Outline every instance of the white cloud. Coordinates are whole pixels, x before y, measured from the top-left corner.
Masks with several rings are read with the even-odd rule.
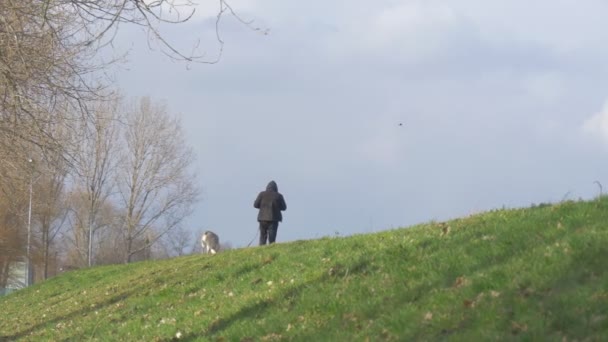
[[[564,95],[565,89],[564,81],[562,75],[556,72],[538,72],[524,78],[523,85],[524,90],[537,100],[547,103],[553,103],[559,100]]]
[[[601,28],[605,21],[605,14],[608,9],[608,3],[601,0],[586,0],[582,1],[560,0],[540,0],[531,2],[524,0],[496,1],[476,0],[457,0],[452,3],[469,18],[474,25],[480,28],[479,32],[483,39],[491,43],[526,42],[539,45],[559,52],[580,54],[582,50],[593,50],[597,54],[597,48],[602,47],[608,34]]]
[[[395,163],[400,156],[401,149],[398,142],[392,136],[386,135],[379,135],[363,142],[359,148],[360,155],[364,159],[372,162],[391,165]]]
[[[601,111],[589,118],[583,123],[582,128],[583,132],[596,138],[599,139],[608,145],[608,101],[607,101]]]
[[[444,5],[431,4],[426,2],[408,2],[389,8],[385,8],[372,16],[369,24],[364,33],[364,39],[372,46],[385,47],[397,44],[397,45],[426,44],[434,42],[457,24],[458,19],[453,9],[448,6]]]
[[[445,49],[449,48],[449,40],[453,32],[457,32],[462,20],[454,10],[452,6],[440,3],[423,1],[411,1],[389,6],[379,6],[375,3],[370,2],[364,10],[346,12],[339,15],[334,23],[337,30],[326,37],[326,47],[332,54],[339,58],[362,54],[377,56],[383,59],[390,58],[404,62],[418,62],[442,53]]]

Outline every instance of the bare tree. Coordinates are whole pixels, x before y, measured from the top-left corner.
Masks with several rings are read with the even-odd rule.
[[[0,288],[5,288],[9,282],[14,281],[14,279],[10,279],[11,275],[10,270],[11,266],[16,262],[25,261],[25,236],[22,232],[23,222],[21,218],[14,212],[14,205],[10,204],[6,196],[1,196],[0,199]]]
[[[182,219],[190,213],[192,204],[197,198],[198,190],[188,170],[192,157],[191,151],[185,147],[178,121],[161,114],[163,124],[156,125],[154,118],[148,122],[133,115],[124,142],[131,142],[124,148],[132,153],[118,154],[115,150],[121,127],[120,121],[110,115],[116,105],[106,87],[112,82],[103,75],[117,57],[101,58],[100,52],[113,49],[112,42],[122,25],[138,26],[148,32],[148,43],[156,44],[160,51],[175,60],[204,63],[217,63],[224,44],[219,34],[219,23],[224,14],[232,15],[254,30],[258,30],[238,17],[225,0],[217,0],[216,32],[219,49],[217,58],[207,56],[195,42],[191,49],[180,50],[164,37],[160,29],[166,25],[185,23],[194,15],[195,3],[189,0],[0,0],[0,191],[8,200],[0,205],[0,284],[10,265],[30,256],[29,249],[44,269],[44,279],[48,276],[53,263],[60,253],[53,251],[55,245],[72,247],[64,254],[69,266],[93,265],[96,249],[101,251],[107,246],[95,241],[96,234],[125,245],[124,261],[153,257],[158,239],[180,226]],[[25,234],[28,223],[28,187],[35,187],[32,214],[39,235],[30,243]],[[127,158],[122,166],[121,191],[112,204],[113,168],[123,155]],[[45,174],[33,185],[28,161],[35,158]],[[144,100],[138,109],[164,112],[164,108]],[[56,244],[64,218],[72,229]],[[149,146],[131,149],[142,141]],[[121,236],[110,229],[120,227]],[[110,256],[105,254],[99,259],[109,260]],[[118,202],[121,206],[107,209]],[[69,206],[69,214],[65,216],[65,208]],[[157,151],[168,151],[166,155]]]
[[[185,50],[178,49],[162,34],[161,29],[167,25],[184,23],[191,19],[195,11],[196,4],[189,0],[1,0],[0,5],[0,135],[0,143],[13,153],[21,153],[21,159],[27,159],[34,147],[42,151],[61,151],[68,161],[71,157],[65,149],[66,143],[48,131],[50,121],[70,129],[77,129],[76,122],[89,114],[88,104],[105,96],[104,89],[111,81],[102,76],[104,71],[120,57],[102,58],[100,52],[115,48],[111,45],[122,24],[140,27],[147,31],[148,42],[157,44],[161,52],[176,60],[205,63],[216,63],[219,58],[208,58],[195,40],[192,47]],[[223,45],[219,32],[219,22],[225,13],[231,14],[244,24],[254,29],[251,24],[240,19],[225,0],[218,0],[216,31],[220,57]],[[59,105],[70,110],[56,110]]]
[[[49,275],[49,266],[54,255],[52,249],[55,238],[62,228],[67,217],[67,206],[64,189],[67,172],[65,165],[61,160],[57,160],[41,175],[41,179],[38,182],[39,186],[36,190],[37,204],[37,210],[34,211],[37,219],[40,232],[40,246],[42,250],[39,253],[43,270],[42,279],[47,279]]]
[[[49,4],[53,3],[55,8],[60,9],[70,8],[76,19],[80,24],[83,34],[80,39],[80,44],[87,45],[96,45],[101,47],[111,43],[116,35],[121,24],[135,25],[143,28],[147,33],[149,43],[156,43],[162,53],[175,60],[212,64],[217,63],[219,58],[207,58],[205,51],[200,51],[198,42],[187,51],[178,49],[171,41],[166,39],[161,30],[164,25],[179,24],[189,21],[195,14],[197,3],[191,0],[154,0],[148,1],[130,0],[45,0]],[[252,22],[247,22],[240,18],[226,0],[217,0],[216,25],[216,38],[220,45],[219,51],[221,56],[222,48],[224,43],[219,34],[219,24],[224,14],[228,13],[253,30],[259,31],[260,29],[252,26]]]
[[[178,227],[191,212],[193,204],[197,201],[199,190],[190,168],[194,158],[192,151],[185,143],[183,133],[178,119],[170,117],[165,106],[153,103],[149,98],[142,98],[139,102],[134,104],[126,114],[127,127],[124,136],[125,147],[123,159],[119,166],[118,188],[119,192],[119,202],[124,211],[122,223],[125,240],[125,262],[130,262],[134,254],[150,246],[166,233]],[[137,242],[147,238],[147,243],[137,246]],[[149,232],[155,230],[155,235]]]
[[[14,274],[10,271],[18,262],[25,263],[27,259],[27,227],[29,190],[30,180],[29,164],[26,160],[22,160],[17,156],[4,148],[0,147],[0,156],[1,160],[0,165],[0,287],[5,287],[9,280],[14,283],[17,279],[10,279]],[[5,140],[5,136],[0,135],[0,140]]]
[[[161,247],[163,248],[167,257],[174,256],[182,256],[190,253],[192,249],[198,246],[200,249],[200,239],[201,235],[200,232],[194,232],[187,230],[184,226],[180,226],[173,230],[172,230],[170,234],[166,234],[160,242]]]
[[[96,232],[93,250],[94,250],[94,261],[95,265],[115,264],[121,263],[125,260],[122,248],[117,248],[117,246],[124,246],[124,240],[121,228],[121,215],[122,211],[115,205],[111,201],[107,201],[100,209],[98,216],[99,222],[103,224],[104,228]]]
[[[97,94],[99,89],[91,82],[84,81],[87,74],[95,70],[91,57],[96,52],[92,48],[74,41],[74,36],[79,36],[76,24],[70,17],[70,13],[53,8],[45,9],[50,4],[46,1],[30,0],[3,0],[0,5],[0,72],[0,134],[5,148],[15,154],[21,154],[20,159],[26,160],[36,148],[43,152],[50,151],[60,151],[65,142],[58,141],[49,130],[54,127],[49,123],[70,125],[80,114],[86,100]],[[57,110],[58,106],[70,107],[76,110]],[[41,15],[47,11],[48,18]]]
[[[96,231],[104,226],[99,219],[99,211],[108,200],[114,188],[114,174],[119,161],[118,156],[119,147],[118,142],[121,125],[120,116],[120,102],[118,98],[111,101],[98,102],[87,119],[80,121],[80,131],[82,135],[78,138],[74,150],[74,177],[73,182],[75,189],[73,199],[78,200],[79,210],[73,211],[74,218],[73,225],[75,241],[77,249],[86,251],[87,265],[91,267],[93,260],[93,242]],[[86,242],[86,247],[82,244]]]

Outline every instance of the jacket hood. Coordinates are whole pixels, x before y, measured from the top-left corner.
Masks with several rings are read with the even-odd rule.
[[[270,181],[267,186],[266,189],[267,191],[271,191],[278,192],[278,187],[275,181]]]

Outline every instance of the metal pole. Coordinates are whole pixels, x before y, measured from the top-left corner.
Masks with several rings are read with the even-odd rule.
[[[88,258],[88,266],[91,267],[92,263],[92,226],[90,216],[91,215],[89,212],[89,223],[88,225],[89,235]]]
[[[28,212],[27,235],[27,252],[26,275],[26,286],[30,286],[31,272],[30,267],[31,261],[30,263],[31,230],[31,226],[32,204],[32,196],[33,188],[32,181],[32,177],[30,174],[29,195],[29,205]],[[30,158],[29,162],[31,163],[32,161]]]
[[[92,249],[93,229],[92,231],[94,216],[93,218],[94,209],[93,211],[94,205],[93,196],[94,188],[93,184],[91,184],[90,189],[91,191],[88,198],[89,200],[88,205],[89,203],[88,224],[88,267],[92,267]]]

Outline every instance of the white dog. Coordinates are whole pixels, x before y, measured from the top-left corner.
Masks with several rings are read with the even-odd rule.
[[[209,254],[207,253],[215,254],[219,251],[220,247],[220,243],[219,236],[216,234],[210,231],[206,231],[202,236],[201,240],[201,244],[203,249],[203,252]]]

